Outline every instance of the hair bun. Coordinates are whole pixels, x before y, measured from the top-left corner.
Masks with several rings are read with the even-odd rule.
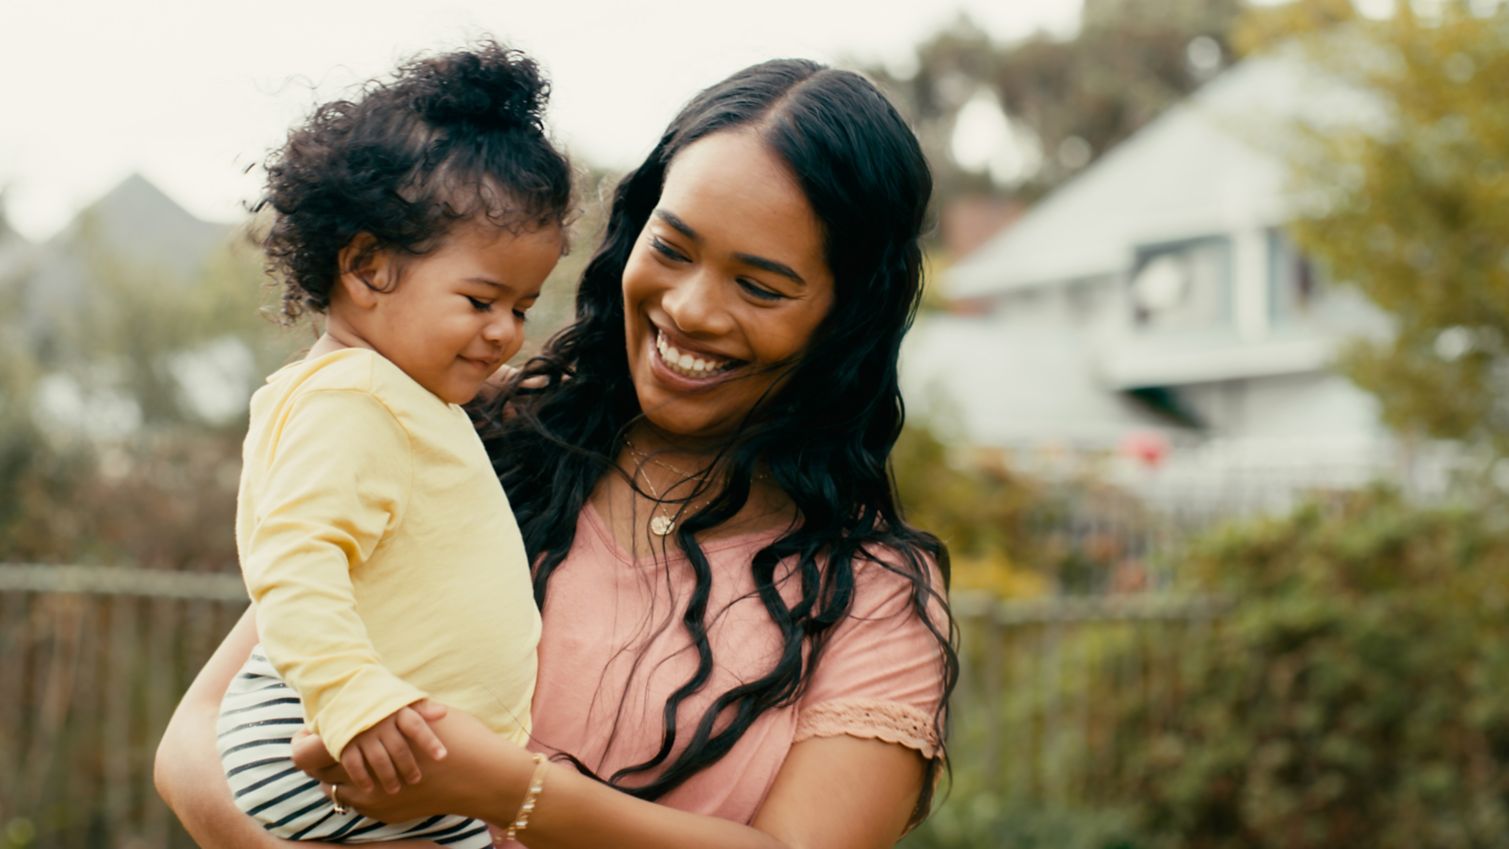
[[[441,126],[460,125],[501,130],[528,129],[543,132],[543,113],[549,94],[549,86],[535,61],[519,51],[505,48],[493,41],[486,41],[473,48],[417,61],[404,70],[402,76],[409,77],[415,87],[413,101],[416,111],[430,123]]]

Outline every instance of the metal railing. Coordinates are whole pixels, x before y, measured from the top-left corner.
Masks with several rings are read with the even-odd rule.
[[[1065,597],[1026,601],[1000,601],[968,596],[956,597],[952,603],[961,634],[961,672],[953,703],[950,733],[955,777],[999,798],[1026,805],[1072,805],[1113,796],[1129,777],[1120,760],[1116,729],[1131,700],[1152,725],[1174,720],[1179,709],[1177,676],[1151,673],[1175,670],[1205,645],[1208,631],[1229,608],[1228,601],[1213,597],[1149,594],[1099,597]]]

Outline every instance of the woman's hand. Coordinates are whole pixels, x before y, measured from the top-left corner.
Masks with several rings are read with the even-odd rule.
[[[503,389],[518,373],[519,369],[513,365],[503,364],[485,380],[479,391],[479,401],[492,401]]]
[[[430,701],[418,703],[421,712],[449,754],[439,762],[422,752],[416,752],[424,778],[391,794],[378,787],[366,791],[356,786],[315,735],[298,735],[293,742],[293,762],[312,777],[336,787],[340,802],[369,817],[387,822],[398,822],[441,814],[457,814],[493,821],[511,818],[516,810],[532,767],[532,756],[521,747],[503,740],[472,716],[458,711],[447,712],[443,705]],[[518,793],[506,792],[510,787],[518,787]]]

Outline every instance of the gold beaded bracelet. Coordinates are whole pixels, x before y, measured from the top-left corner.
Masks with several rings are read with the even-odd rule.
[[[533,760],[535,765],[528,788],[522,801],[519,811],[507,828],[504,834],[505,840],[514,840],[517,833],[523,831],[527,828],[530,816],[536,805],[537,800],[543,788],[545,770],[548,764],[547,758],[542,753],[534,753]]]

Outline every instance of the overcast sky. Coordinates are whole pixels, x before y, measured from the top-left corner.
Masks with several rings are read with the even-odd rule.
[[[392,68],[397,60],[418,51],[452,47],[489,33],[536,56],[555,81],[550,117],[557,135],[578,157],[621,168],[643,154],[678,106],[696,90],[747,64],[775,56],[805,56],[829,62],[880,61],[900,68],[914,43],[964,11],[1001,39],[1018,37],[1039,28],[1068,33],[1074,27],[1082,0],[704,0],[700,2],[581,0],[524,3],[513,0],[267,0],[245,3],[203,0],[0,0],[0,186],[6,186],[5,210],[15,227],[31,239],[46,238],[75,212],[132,171],[139,171],[200,217],[231,221],[257,190],[257,173],[245,174],[313,104]]]

